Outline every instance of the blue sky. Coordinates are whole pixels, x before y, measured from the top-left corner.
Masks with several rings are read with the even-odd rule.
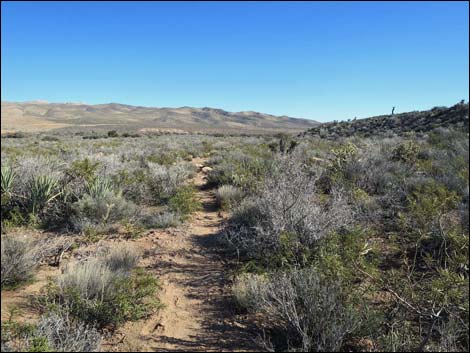
[[[389,113],[394,105],[397,112],[430,108],[439,105],[450,105],[469,97],[469,6],[467,2],[376,2],[343,3],[339,2],[196,2],[163,3],[141,2],[3,2],[1,20],[1,82],[2,100],[21,101],[40,99],[52,102],[121,103],[158,107],[206,106],[235,111],[249,110],[325,121]]]

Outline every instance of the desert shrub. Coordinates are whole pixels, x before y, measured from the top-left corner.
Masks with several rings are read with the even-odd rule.
[[[244,273],[236,277],[232,286],[232,294],[237,304],[240,308],[256,311],[261,307],[262,303],[262,294],[265,286],[269,283],[269,279],[266,275],[262,275],[249,273]]]
[[[56,136],[55,136],[46,135],[41,138],[42,141],[53,142],[57,142],[61,140]]]
[[[312,269],[303,269],[278,274],[267,280],[256,277],[244,282],[244,286],[242,303],[255,310],[264,313],[269,318],[269,322],[277,327],[285,337],[285,346],[283,350],[300,351],[339,351],[347,338],[354,330],[360,326],[360,317],[346,302],[339,283],[327,281]]]
[[[408,195],[408,212],[401,215],[400,220],[404,231],[407,235],[405,242],[410,242],[420,250],[415,256],[415,262],[425,258],[428,260],[433,259],[440,264],[446,263],[446,267],[452,264],[453,257],[459,254],[464,255],[460,252],[468,247],[468,236],[466,241],[461,229],[459,229],[460,223],[453,222],[450,215],[457,206],[458,196],[441,184],[431,182],[422,185],[417,189]],[[455,271],[459,267],[464,266],[465,257],[458,256],[459,265],[456,264]]]
[[[15,132],[14,132],[3,135],[2,138],[26,138],[28,135],[26,133],[19,131]]]
[[[88,300],[98,299],[107,300],[113,296],[113,282],[115,278],[115,274],[101,261],[97,259],[91,259],[85,262],[81,262],[67,268],[67,269],[62,275],[58,277],[57,284],[63,294],[69,289],[73,288],[81,298]]]
[[[193,185],[187,185],[179,188],[173,196],[169,200],[169,206],[172,211],[178,213],[184,218],[201,208],[201,204],[197,197],[196,191]]]
[[[177,162],[180,157],[180,153],[179,153],[175,151],[164,151],[166,152],[161,151],[160,153],[156,154],[153,153],[147,156],[148,163],[152,163],[165,166],[170,166]]]
[[[447,141],[441,148],[432,148],[428,150],[427,162],[427,166],[422,169],[436,180],[436,181],[445,185],[451,190],[456,192],[462,196],[468,195],[469,165],[469,143],[468,138],[457,138],[459,139]]]
[[[135,248],[131,247],[127,244],[120,244],[122,245],[113,246],[108,252],[105,256],[103,260],[104,264],[113,272],[121,272],[128,273],[134,268],[135,268],[140,258],[140,254]]]
[[[108,130],[107,136],[110,137],[119,137],[119,135],[116,130],[110,130],[109,132]]]
[[[62,163],[58,157],[53,157],[47,154],[40,154],[36,156],[27,155],[17,160],[12,165],[18,178],[17,177],[18,182],[14,191],[23,195],[27,195],[30,189],[30,185],[33,179],[42,176],[56,180],[60,180],[63,176],[61,165]]]
[[[391,349],[399,351],[410,350],[444,350],[444,346],[451,346],[460,350],[468,350],[468,314],[469,310],[468,273],[468,256],[469,242],[468,233],[456,216],[459,198],[457,194],[438,182],[429,180],[412,187],[406,195],[406,202],[395,220],[397,224],[396,234],[391,240],[396,252],[393,256],[400,259],[394,271],[389,271],[381,277],[374,276],[379,287],[388,288],[394,293],[400,293],[394,304],[394,313],[387,318],[387,326],[396,326],[396,328],[382,337],[385,349]]]
[[[317,182],[317,186],[324,192],[328,193],[333,189],[341,185],[349,185],[353,183],[353,180],[357,174],[358,168],[357,162],[359,149],[353,142],[347,142],[349,143],[331,149],[332,158],[330,160],[329,164],[325,173],[323,173]]]
[[[126,132],[122,134],[122,137],[127,138],[129,137],[134,138],[139,138],[143,136],[137,133],[128,133]]]
[[[134,221],[125,221],[121,224],[123,225],[122,232],[124,238],[129,239],[137,239],[141,237],[144,233],[144,229],[139,223],[136,218],[136,220]]]
[[[34,332],[35,339],[42,338],[53,351],[60,352],[93,352],[99,350],[101,342],[101,335],[92,327],[79,321],[71,319],[67,313],[56,313],[52,312],[41,317]]]
[[[46,313],[40,317],[38,322],[34,324],[21,323],[14,320],[12,316],[6,321],[2,322],[2,351],[15,352],[47,352],[51,351],[58,352],[90,352],[99,351],[101,340],[101,336],[96,329],[79,321],[70,318],[67,312],[60,311]]]
[[[86,158],[82,160],[77,160],[73,161],[70,168],[68,172],[74,177],[83,180],[87,183],[91,183],[95,180],[97,171],[99,167],[99,162],[93,162],[88,158]]]
[[[34,270],[38,264],[39,258],[39,252],[35,245],[31,240],[25,239],[21,239],[11,236],[2,236],[1,241],[1,286],[14,286],[31,279],[34,273]]]
[[[68,267],[64,273],[59,276],[56,283],[51,283],[47,289],[46,297],[41,299],[41,303],[46,307],[53,308],[60,308],[67,311],[74,318],[82,321],[87,324],[96,325],[101,328],[109,325],[116,326],[128,320],[135,320],[140,318],[156,307],[157,303],[146,300],[148,297],[154,294],[158,287],[158,283],[154,277],[137,270],[129,271],[136,258],[132,255],[123,257],[115,255],[113,259],[108,258],[104,260],[93,259]]]
[[[354,185],[366,191],[372,195],[386,195],[396,189],[399,180],[405,177],[405,172],[407,168],[400,162],[396,161],[388,161],[386,154],[379,152],[373,155],[362,155],[361,162],[356,164],[355,166],[348,166],[345,174]]]
[[[154,199],[158,202],[165,201],[174,196],[178,189],[190,175],[188,168],[182,165],[171,166],[169,167],[153,163],[148,163],[149,169],[149,187],[154,196]]]
[[[271,176],[267,178],[264,186],[257,197],[245,200],[242,204],[242,210],[235,210],[234,216],[230,221],[225,233],[228,242],[247,256],[265,261],[272,265],[296,264],[304,263],[318,240],[330,233],[345,226],[349,226],[353,224],[352,211],[340,191],[335,191],[326,199],[315,192],[317,177],[293,159],[288,158],[279,160],[278,169]],[[251,213],[247,220],[242,219],[247,213]]]
[[[223,185],[218,188],[216,192],[216,198],[218,206],[223,209],[227,209],[235,205],[240,202],[243,197],[243,192],[236,187],[229,185]]]
[[[250,151],[243,152],[241,151],[233,151],[224,155],[218,164],[213,165],[213,169],[207,176],[207,184],[213,186],[232,185],[240,188],[245,191],[254,191],[262,182],[269,171],[271,170],[273,161],[268,156]],[[214,164],[215,159],[211,160]]]
[[[335,170],[341,170],[344,164],[348,163],[350,160],[354,159],[358,152],[358,147],[354,144],[350,142],[349,143],[343,146],[336,148],[332,150],[332,155],[333,153],[334,157],[332,161],[332,168]]]
[[[94,196],[87,194],[81,199],[75,202],[72,206],[74,213],[72,217],[72,221],[75,229],[81,231],[86,227],[92,225],[108,225],[127,219],[134,217],[137,211],[135,205],[131,202],[124,199],[121,194],[106,190],[99,189],[91,192]]]
[[[125,198],[139,204],[150,204],[155,203],[155,197],[149,186],[149,177],[145,168],[134,166],[127,164],[125,169],[121,169],[112,177],[115,183],[115,185],[122,189],[123,194]]]
[[[145,227],[150,228],[166,228],[178,226],[180,223],[180,215],[174,212],[170,211],[164,211],[160,213],[145,215],[141,220],[141,222]]]
[[[293,152],[296,147],[298,146],[299,142],[292,137],[284,133],[283,133],[276,135],[279,139],[268,144],[269,149],[273,152],[276,153],[289,153]]]
[[[413,141],[407,141],[397,146],[392,152],[392,158],[393,160],[402,161],[406,163],[413,163],[417,161],[418,155],[420,151],[419,146]]]
[[[234,209],[229,220],[229,224],[230,228],[233,227],[238,228],[243,231],[244,230],[248,230],[252,228],[255,228],[260,221],[264,217],[261,209],[258,205],[259,199],[252,197],[243,200],[239,206]]]

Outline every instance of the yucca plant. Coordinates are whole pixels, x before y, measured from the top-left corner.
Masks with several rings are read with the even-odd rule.
[[[58,192],[59,182],[56,178],[48,176],[43,175],[34,177],[30,181],[30,190],[31,210],[34,215],[41,209],[50,202],[60,195],[62,192],[60,189]]]
[[[115,191],[112,183],[111,180],[104,178],[98,177],[88,184],[88,194],[94,198],[99,199],[103,198],[106,194],[110,193]]]
[[[1,190],[2,194],[6,194],[10,193],[13,185],[13,182],[16,176],[13,170],[7,165],[3,166],[1,166]]]

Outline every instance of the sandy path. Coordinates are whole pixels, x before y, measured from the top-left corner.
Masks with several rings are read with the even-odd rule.
[[[111,340],[102,347],[107,350],[120,351],[260,351],[255,342],[256,334],[235,312],[228,291],[226,275],[226,268],[221,256],[218,255],[216,237],[223,219],[217,210],[213,191],[204,189],[204,175],[200,170],[194,180],[203,209],[193,215],[192,219],[184,230],[172,232],[156,232],[146,240],[146,252],[152,255],[144,257],[142,265],[148,271],[154,273],[163,287],[158,297],[165,306],[160,312],[144,320],[128,323],[118,330]],[[194,164],[204,163],[203,159],[193,159]]]
[[[45,265],[39,267],[32,283],[22,286],[14,290],[1,290],[1,320],[2,322],[9,319],[11,314],[13,314],[13,319],[20,322],[26,322],[31,323],[36,321],[40,314],[39,311],[30,305],[30,297],[38,296],[41,292],[41,290],[47,283],[49,277],[55,277],[60,273],[60,269]]]

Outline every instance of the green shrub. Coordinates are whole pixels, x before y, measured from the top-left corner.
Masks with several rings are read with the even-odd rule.
[[[401,161],[407,163],[415,163],[418,157],[420,150],[418,145],[413,141],[408,141],[406,142],[401,144],[395,148],[392,152],[392,159],[397,161]]]
[[[97,170],[99,166],[99,162],[91,162],[88,158],[84,158],[86,159],[73,161],[71,166],[69,172],[73,177],[78,178],[85,180],[88,184],[92,183],[95,179]]]
[[[249,154],[232,152],[224,156],[219,164],[215,165],[212,171],[207,176],[207,184],[213,186],[232,185],[240,188],[244,191],[256,191],[263,181],[266,176],[273,167],[273,160],[263,155],[259,156],[253,153],[255,155]]]
[[[45,136],[44,136],[40,139],[43,141],[52,142],[56,142],[61,140],[57,137],[55,136],[51,136],[47,135]]]
[[[184,218],[192,213],[197,211],[201,208],[201,204],[197,197],[196,190],[193,185],[188,185],[179,188],[174,196],[170,198],[169,202],[169,206],[171,210],[180,214]]]
[[[151,274],[147,274],[142,270],[134,270],[130,273],[128,268],[135,264],[134,257],[125,256],[132,261],[119,259],[118,261],[107,259],[103,261],[94,259],[70,267],[58,278],[56,283],[52,283],[48,286],[46,297],[41,300],[43,306],[51,308],[60,308],[67,311],[73,317],[87,324],[96,325],[101,328],[108,326],[116,326],[128,320],[136,320],[141,318],[158,306],[157,302],[148,299],[155,294],[158,287],[158,282]]]
[[[117,137],[119,137],[119,135],[116,130],[110,130],[112,131],[108,131],[107,136],[112,138]]]
[[[332,154],[334,155],[334,159],[332,161],[332,166],[334,170],[340,170],[343,168],[344,164],[349,162],[351,160],[357,156],[358,150],[357,146],[350,142],[350,143],[332,150]]]

